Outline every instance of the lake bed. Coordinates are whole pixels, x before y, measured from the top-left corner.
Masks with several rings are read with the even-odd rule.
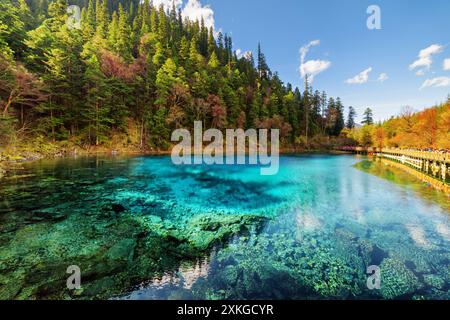
[[[275,176],[261,176],[259,166],[243,165],[206,165],[174,166],[168,156],[104,157],[53,160],[24,164],[24,170],[11,173],[0,182],[0,298],[5,299],[387,299],[450,299],[450,199],[404,173],[377,162],[348,155],[285,155],[280,158],[280,170]],[[67,290],[67,266],[80,266],[82,290]],[[368,290],[367,285],[367,267],[375,265],[381,269],[381,290]]]

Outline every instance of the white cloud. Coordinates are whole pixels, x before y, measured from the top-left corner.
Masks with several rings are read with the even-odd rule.
[[[251,51],[246,51],[244,54],[244,58],[248,60],[248,61],[252,61],[253,57],[253,52]]]
[[[378,78],[377,81],[381,82],[382,83],[389,79],[388,75],[385,73],[381,73]]]
[[[445,71],[449,71],[450,69],[450,58],[446,59],[445,59],[443,64],[443,68]]]
[[[450,77],[435,77],[437,78],[428,79],[425,81],[420,89],[426,88],[427,87],[445,87],[450,86]]]
[[[304,46],[300,49],[300,56],[301,60],[300,71],[301,77],[304,78],[308,76],[311,82],[313,81],[315,76],[320,73],[326,70],[331,66],[331,62],[326,60],[311,60],[305,61],[307,54],[311,48],[320,44],[320,40],[314,40]]]
[[[239,59],[244,58],[248,60],[252,60],[251,59],[253,55],[254,54],[250,51],[242,51],[241,49],[237,49],[236,51],[236,55],[238,58]]]
[[[203,18],[206,27],[210,28],[210,26],[214,28],[215,22],[214,16],[214,12],[209,5],[202,6],[199,0],[189,0],[185,6],[182,10],[182,16],[184,19],[188,19],[192,21],[199,21]]]
[[[214,28],[215,22],[213,9],[208,5],[203,6],[199,0],[188,0],[186,4],[183,0],[152,0],[153,6],[158,8],[162,5],[166,11],[171,10],[174,3],[177,9],[182,8],[182,16],[184,19],[188,19],[192,21],[200,21],[203,17],[205,24],[205,26],[209,28],[212,27]],[[185,4],[183,8],[184,2]]]
[[[310,60],[303,63],[300,68],[301,76],[304,78],[307,74],[311,82],[313,81],[315,76],[329,68],[331,66],[331,62],[330,61],[320,60]]]
[[[419,52],[418,59],[412,63],[409,67],[410,70],[413,70],[417,68],[423,68],[416,73],[416,75],[422,75],[426,72],[425,71],[429,70],[433,62],[432,60],[432,56],[439,53],[443,51],[443,46],[439,44],[434,44],[424,49]]]
[[[417,76],[424,76],[425,74],[425,70],[418,70],[416,73]]]
[[[372,67],[369,67],[369,68],[363,71],[354,77],[345,81],[348,84],[363,84],[367,82],[369,78],[369,74],[372,70]]]
[[[182,5],[183,0],[153,0],[153,2],[152,2],[154,7],[159,8],[162,4],[165,10],[171,10],[174,3],[175,5],[175,7],[178,8]]]
[[[301,61],[304,62],[306,55],[313,46],[316,46],[320,44],[320,40],[314,40],[307,44],[307,45],[302,47],[300,50],[301,57]]]

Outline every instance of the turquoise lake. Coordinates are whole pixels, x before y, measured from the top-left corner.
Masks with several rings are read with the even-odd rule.
[[[280,172],[273,176],[260,176],[260,167],[247,165],[174,166],[169,157],[159,156],[77,158],[27,163],[0,181],[0,299],[450,299],[450,198],[434,190],[400,170],[380,162],[348,155],[287,155],[280,158]],[[68,266],[79,266],[81,273],[81,290],[69,290],[66,285]],[[381,289],[368,290],[367,266],[378,266],[381,273]]]

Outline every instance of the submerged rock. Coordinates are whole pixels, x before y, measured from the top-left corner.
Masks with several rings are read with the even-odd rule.
[[[442,289],[444,288],[446,283],[444,279],[439,276],[431,274],[426,274],[428,275],[424,275],[424,280],[426,284],[430,286],[438,289]]]
[[[133,258],[135,246],[136,246],[136,239],[123,239],[118,242],[109,249],[106,255],[109,259],[114,260],[121,260],[129,262],[131,262]]]
[[[199,250],[206,250],[216,244],[223,243],[233,236],[247,233],[256,232],[262,227],[267,220],[267,218],[256,216],[222,215],[203,215],[192,218],[184,230],[179,233],[176,237],[187,241]]]
[[[224,268],[223,273],[224,281],[228,284],[232,286],[234,286],[236,283],[237,282],[239,273],[237,272],[239,271],[237,267],[235,266],[229,265]]]
[[[413,293],[417,290],[422,286],[417,277],[407,268],[403,262],[397,259],[389,258],[385,258],[380,266],[381,270],[381,295],[386,299],[392,299],[399,298],[402,296]]]
[[[23,226],[16,233],[8,250],[0,248],[0,298],[9,299],[102,299],[124,294],[135,286],[148,281],[171,270],[178,270],[183,263],[195,261],[208,256],[214,245],[225,245],[233,236],[258,230],[263,224],[264,218],[253,216],[240,216],[204,215],[192,218],[185,223],[166,222],[159,217],[134,215],[126,212],[114,217],[106,215],[87,215],[75,212],[69,215],[57,216],[57,210],[43,210],[35,213],[35,218],[43,219]],[[68,291],[66,285],[66,268],[71,265],[80,266],[81,274],[82,290]],[[229,277],[236,279],[236,274],[230,273]],[[24,258],[18,262],[19,256]],[[19,276],[25,281],[19,281]]]
[[[56,222],[61,221],[67,218],[68,214],[67,212],[64,212],[60,210],[42,210],[38,211],[34,211],[30,217],[29,216],[28,221],[31,223],[45,221],[51,221]]]

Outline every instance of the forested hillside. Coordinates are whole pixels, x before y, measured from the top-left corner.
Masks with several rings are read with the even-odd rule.
[[[255,55],[236,56],[231,37],[206,27],[203,21],[191,21],[182,18],[181,12],[175,8],[165,12],[163,7],[155,8],[150,1],[126,0],[117,1],[85,0],[74,1],[58,0],[1,0],[0,5],[0,126],[0,140],[2,145],[17,145],[24,141],[49,141],[87,148],[91,146],[111,145],[112,138],[119,136],[121,143],[137,148],[151,150],[164,150],[170,148],[170,132],[179,127],[192,128],[194,120],[202,120],[205,128],[280,128],[283,146],[304,146],[339,135],[344,127],[344,108],[339,98],[328,98],[325,92],[314,91],[306,80],[306,89],[295,88],[282,82],[277,73],[271,71],[260,46]],[[81,27],[72,27],[68,22],[67,8],[70,3],[82,6]]]

